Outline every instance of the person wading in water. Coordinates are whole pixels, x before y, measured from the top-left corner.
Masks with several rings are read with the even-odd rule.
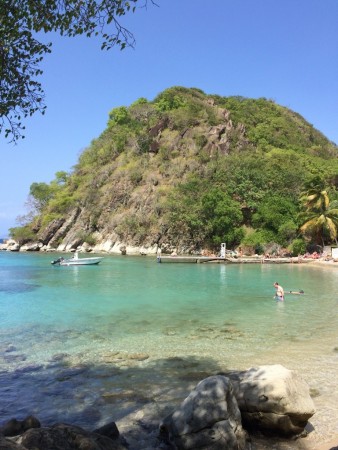
[[[278,301],[284,301],[284,290],[282,286],[277,282],[276,283],[275,281],[274,286],[276,290],[275,299]]]

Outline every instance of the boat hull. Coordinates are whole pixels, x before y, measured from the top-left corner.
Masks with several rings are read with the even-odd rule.
[[[90,258],[84,258],[74,259],[64,260],[59,263],[62,266],[73,266],[92,265],[96,265],[100,263],[103,258],[104,257],[94,257]]]

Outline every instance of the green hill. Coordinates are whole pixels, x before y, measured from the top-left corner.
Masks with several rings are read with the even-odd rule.
[[[33,183],[30,193],[35,203],[36,215],[24,227],[12,229],[12,235],[22,241],[38,240],[45,245],[61,249],[74,248],[84,243],[96,249],[111,251],[122,245],[134,247],[154,248],[159,244],[165,252],[176,248],[183,253],[199,251],[203,248],[218,249],[221,242],[226,242],[228,247],[248,246],[259,252],[268,245],[289,246],[299,244],[299,200],[305,186],[313,179],[319,180],[330,192],[332,198],[337,198],[338,170],[338,147],[296,113],[270,100],[208,95],[196,88],[173,87],[162,92],[152,101],[141,98],[128,107],[115,108],[110,112],[107,126],[103,133],[89,145],[70,174],[59,172],[50,184]]]

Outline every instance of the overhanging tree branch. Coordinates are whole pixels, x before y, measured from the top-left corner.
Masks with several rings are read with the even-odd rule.
[[[45,113],[44,92],[38,78],[42,73],[40,64],[46,54],[51,53],[51,43],[43,44],[36,39],[36,33],[53,31],[72,38],[77,35],[96,36],[101,36],[102,40],[101,49],[108,50],[117,45],[121,49],[135,46],[135,36],[120,23],[120,19],[128,12],[135,12],[137,2],[142,1],[142,7],[147,7],[148,0],[1,0],[0,7],[0,132],[12,142],[17,142],[19,138],[23,138],[24,126],[21,121],[37,112]],[[153,0],[149,0],[150,4],[157,5]]]

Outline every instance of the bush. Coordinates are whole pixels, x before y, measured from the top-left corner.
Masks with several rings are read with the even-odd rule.
[[[79,232],[77,235],[78,239],[79,239],[83,242],[81,243],[86,243],[91,246],[94,246],[96,243],[97,242],[95,237],[92,234],[84,232]]]
[[[20,227],[10,228],[9,231],[10,237],[19,243],[19,245],[22,245],[26,243],[35,239],[36,239],[36,235],[32,230],[29,225],[27,225]]]
[[[130,116],[127,108],[123,106],[121,107],[115,108],[109,112],[109,119],[108,126],[120,125],[124,125],[129,123],[130,121]]]
[[[291,251],[292,256],[297,256],[300,254],[304,254],[306,250],[306,244],[304,240],[299,238],[294,240],[289,247],[290,253]]]
[[[270,243],[275,241],[275,236],[273,232],[265,230],[255,230],[245,236],[242,240],[240,245],[243,247],[247,247],[251,249],[255,253],[261,254],[264,253],[265,246]]]

